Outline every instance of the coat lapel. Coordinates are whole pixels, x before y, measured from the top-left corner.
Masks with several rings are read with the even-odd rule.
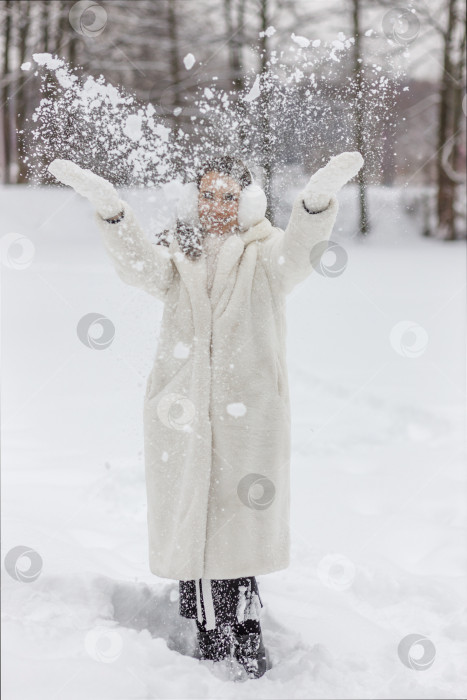
[[[264,217],[263,220],[243,233],[233,234],[226,239],[219,250],[210,299],[207,290],[207,266],[205,254],[193,261],[182,253],[175,236],[170,244],[169,251],[182,279],[188,290],[191,298],[210,303],[214,312],[219,302],[231,276],[235,271],[246,246],[251,242],[265,238],[270,234],[273,225]]]
[[[233,234],[226,239],[219,250],[217,261],[211,292],[211,304],[214,311],[219,303],[220,297],[227,285],[230,276],[236,267],[245,247],[244,243],[238,234]]]

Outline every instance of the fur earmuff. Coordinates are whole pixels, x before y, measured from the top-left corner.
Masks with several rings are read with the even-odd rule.
[[[196,182],[189,182],[184,185],[177,203],[177,218],[184,223],[194,226],[200,226],[201,224],[198,211],[198,190]]]
[[[266,196],[262,188],[254,183],[252,183],[241,190],[239,201],[238,216],[238,222],[241,230],[245,231],[257,224],[265,217],[267,206],[267,201]],[[184,223],[196,226],[200,226],[198,207],[198,196],[199,192],[197,187],[196,182],[190,182],[183,185],[183,189],[177,204],[177,217]]]
[[[241,190],[238,212],[238,221],[240,228],[244,231],[259,223],[265,216],[267,205],[267,199],[265,193],[261,187],[254,183],[252,183]]]

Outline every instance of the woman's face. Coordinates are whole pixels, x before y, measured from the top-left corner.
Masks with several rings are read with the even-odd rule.
[[[238,210],[241,187],[239,183],[228,175],[214,171],[210,171],[204,175],[200,183],[198,198],[198,205],[199,217],[202,225],[209,233],[223,234],[238,226]]]

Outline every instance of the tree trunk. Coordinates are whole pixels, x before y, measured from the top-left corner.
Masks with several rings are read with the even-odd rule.
[[[454,87],[452,73],[452,50],[453,38],[456,22],[456,0],[448,0],[448,24],[444,39],[443,72],[441,77],[438,122],[437,167],[437,209],[438,229],[443,239],[452,241],[455,237],[454,206],[454,197],[455,193],[454,184],[443,163],[448,148],[450,148],[449,140],[453,135],[453,107]]]
[[[26,155],[26,147],[24,127],[28,111],[28,92],[25,87],[26,79],[26,74],[21,70],[18,81],[16,125],[18,144],[18,166],[17,183],[26,183],[28,179],[25,159]],[[26,61],[27,42],[30,29],[30,3],[29,0],[24,4],[21,4],[20,9],[19,36],[19,66]]]
[[[464,17],[462,37],[453,71],[454,80],[453,95],[454,110],[453,119],[453,129],[452,166],[455,174],[462,172],[463,166],[465,169],[465,153],[461,152],[462,144],[462,131],[464,119],[462,103],[465,95],[466,43],[466,22]],[[454,199],[454,238],[456,235],[456,196],[459,192],[459,185],[465,189],[465,177],[460,176],[456,178],[454,185],[455,194]],[[464,218],[461,230],[465,230],[465,226],[466,222]]]
[[[269,86],[265,80],[267,74],[269,55],[268,38],[265,32],[269,25],[268,20],[268,0],[260,0],[260,22],[262,35],[260,38],[260,67],[261,71],[260,80],[260,87],[261,91],[260,100],[261,110],[260,115],[262,139],[262,154],[264,173],[264,181],[263,186],[267,199],[267,209],[265,215],[274,226],[274,208],[272,200],[273,150],[272,145],[272,137],[269,116]]]
[[[361,14],[360,0],[352,0],[353,4],[353,31],[355,39],[354,48],[354,71],[355,97],[355,136],[356,148],[362,155],[365,160],[365,145],[363,129],[364,127],[364,105],[363,82],[363,59],[361,53],[360,12]],[[360,234],[367,235],[370,230],[366,197],[366,168],[364,163],[358,174],[360,221]]]
[[[244,41],[244,34],[243,30],[245,6],[245,0],[240,0],[237,4],[237,17],[235,23],[232,16],[232,0],[224,0],[224,15],[226,27],[229,65],[233,87],[236,94],[240,95],[245,87],[242,54],[242,48]],[[245,115],[245,105],[242,99],[237,99],[236,108],[239,114],[239,137],[242,147],[246,141],[247,133],[247,129]]]
[[[11,0],[5,0],[3,7],[5,15],[4,43],[2,61],[2,76],[0,94],[1,104],[0,108],[1,112],[1,139],[2,145],[1,150],[2,180],[3,184],[10,184],[11,143],[10,136],[9,93],[10,95],[9,72],[10,68],[9,61],[9,54],[11,42],[11,18],[12,4]]]
[[[178,47],[177,16],[177,5],[176,0],[169,0],[168,5],[168,21],[170,45],[170,76],[172,87],[171,103],[172,103],[172,113],[171,118],[173,121],[175,134],[178,136],[181,123],[180,116],[173,113],[176,107],[180,107],[178,94],[180,79],[178,58],[179,54]]]

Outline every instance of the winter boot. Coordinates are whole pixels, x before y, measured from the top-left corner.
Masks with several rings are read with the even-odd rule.
[[[270,668],[270,664],[264,644],[259,621],[255,620],[247,620],[243,623],[234,625],[235,647],[235,657],[243,667],[247,673],[249,678],[260,678]]]
[[[219,661],[227,657],[230,653],[230,642],[229,637],[224,634],[222,629],[217,628],[212,630],[206,630],[205,626],[196,621],[197,629],[197,638],[200,650],[201,659],[206,659],[214,661]]]

